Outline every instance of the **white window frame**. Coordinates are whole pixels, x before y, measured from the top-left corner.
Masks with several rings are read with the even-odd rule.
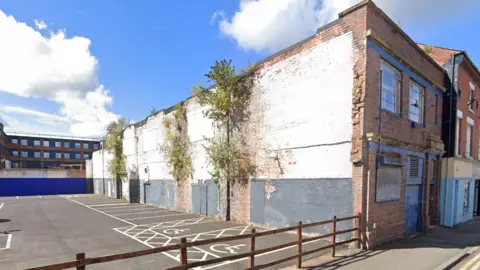
[[[83,143],[83,148],[85,149],[89,149],[89,144],[87,143]]]
[[[34,157],[36,158],[40,158],[41,156],[41,152],[37,151],[38,152],[34,152]]]
[[[76,149],[80,149],[81,147],[81,143],[77,142],[75,144],[74,142],[74,146]]]
[[[60,148],[62,144],[61,145],[61,141],[55,141],[55,146],[56,148]]]
[[[34,140],[34,144],[33,142],[34,146],[40,146],[41,145],[40,140]]]
[[[70,148],[70,142],[64,142],[64,148]]]
[[[409,95],[410,93],[409,107],[409,120],[416,123],[420,124],[424,124],[425,102],[425,88],[423,87],[419,84],[413,81],[411,81]],[[415,97],[411,90],[416,89],[414,88],[418,89],[418,95],[416,96]],[[418,114],[412,112],[414,108],[418,108]],[[417,119],[416,119],[412,116],[416,116],[419,118]]]
[[[21,157],[26,158],[28,158],[28,151],[21,151]],[[26,155],[23,154],[27,153],[26,154]]]
[[[49,159],[50,157],[50,152],[44,152],[43,155],[43,157]]]
[[[18,139],[14,138],[12,138],[11,141],[12,144],[18,144]]]
[[[400,114],[401,112],[400,108],[401,98],[401,75],[400,71],[393,67],[393,66],[382,60],[380,69],[381,69],[380,75],[381,98],[381,109],[389,111],[395,114]],[[384,83],[386,76],[393,76],[393,87]]]
[[[81,154],[79,153],[75,153],[74,157],[75,157],[76,160],[80,160],[81,158]]]
[[[463,116],[463,114],[461,111],[457,110],[456,126],[455,133],[455,156],[460,156],[460,137],[462,133],[460,129],[461,129],[461,124]]]
[[[64,153],[64,159],[70,159],[70,153]]]
[[[62,154],[60,152],[56,152],[55,154],[55,158],[57,159],[61,159]]]
[[[21,139],[21,145],[23,146],[27,146],[28,144],[28,139]]]
[[[16,151],[12,151],[12,156],[18,157],[19,152],[15,150]]]
[[[83,159],[86,160],[90,159],[89,158],[89,154],[88,153],[84,153],[83,155]]]
[[[43,142],[43,146],[46,147],[50,147],[50,146],[49,142],[51,141],[45,140]]]

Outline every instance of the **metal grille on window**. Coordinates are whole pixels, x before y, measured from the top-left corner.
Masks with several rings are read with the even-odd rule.
[[[419,177],[419,159],[415,157],[411,157],[413,158],[410,158],[410,177]]]

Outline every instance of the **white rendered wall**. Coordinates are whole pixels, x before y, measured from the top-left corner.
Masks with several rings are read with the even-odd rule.
[[[113,154],[109,152],[102,149],[97,151],[93,152],[91,161],[93,168],[93,179],[97,178],[102,179],[102,178],[109,179],[114,179],[114,175],[113,177],[109,172],[108,167],[109,162],[113,159]]]
[[[321,44],[262,69],[258,72],[254,91],[261,102],[252,104],[252,114],[262,114],[259,129],[261,142],[254,142],[259,145],[265,153],[257,155],[257,162],[261,168],[257,173],[258,178],[282,178],[286,179],[311,178],[352,178],[352,165],[350,158],[352,131],[352,95],[354,75],[353,66],[352,34],[348,33]],[[276,158],[280,161],[278,165]]]

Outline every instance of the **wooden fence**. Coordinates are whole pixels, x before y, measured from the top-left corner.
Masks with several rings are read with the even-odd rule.
[[[187,238],[181,238],[181,242],[178,244],[138,251],[98,257],[90,258],[85,258],[85,253],[80,253],[76,254],[76,260],[62,263],[45,266],[26,269],[27,270],[55,270],[66,269],[76,267],[77,270],[84,270],[87,265],[102,263],[137,257],[159,253],[176,250],[180,250],[180,265],[166,269],[169,270],[176,270],[187,269],[245,258],[248,258],[248,270],[261,269],[296,259],[296,266],[300,269],[302,262],[302,256],[309,255],[327,249],[331,249],[331,253],[334,258],[337,246],[353,242],[357,242],[357,248],[361,247],[361,213],[355,216],[340,218],[333,217],[333,219],[312,223],[304,224],[300,222],[295,226],[261,232],[257,232],[253,228],[250,234],[246,234],[191,242],[187,242]],[[199,261],[188,263],[187,252],[187,248],[211,244],[238,240],[249,239],[249,248],[248,252],[204,261]],[[288,231],[296,231],[296,241],[294,241],[271,247],[257,250],[255,248],[256,239],[260,237],[287,232]],[[292,246],[296,246],[296,254],[292,256],[287,257],[264,264],[258,265],[255,264],[255,256],[286,248]],[[301,237],[303,228],[309,228],[327,224],[332,224],[332,232],[324,235],[306,238]],[[302,252],[302,244],[326,238],[330,238],[330,245],[325,246],[311,250]],[[356,220],[357,227],[340,231],[337,231],[337,223],[343,221]],[[348,240],[337,242],[336,236],[342,234],[350,233],[357,232],[356,236]]]

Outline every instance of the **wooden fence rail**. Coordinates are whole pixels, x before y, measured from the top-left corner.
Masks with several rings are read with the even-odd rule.
[[[191,242],[187,242],[187,238],[181,238],[180,243],[172,245],[144,250],[99,257],[89,258],[85,258],[85,253],[80,253],[76,254],[76,260],[62,263],[45,266],[26,269],[27,270],[55,270],[66,269],[76,267],[77,270],[85,270],[87,265],[102,263],[143,256],[175,250],[179,250],[180,254],[180,265],[166,270],[174,270],[189,269],[201,266],[214,264],[223,262],[248,258],[248,270],[267,268],[285,262],[296,259],[296,266],[301,269],[302,261],[302,257],[327,249],[331,249],[332,256],[335,256],[336,246],[342,245],[353,242],[357,242],[357,247],[361,247],[361,213],[355,216],[340,218],[334,216],[332,220],[329,220],[306,224],[300,222],[295,226],[261,232],[256,232],[254,228],[249,234],[209,239]],[[249,239],[248,252],[204,261],[199,261],[188,263],[187,248],[242,239]],[[296,241],[290,242],[275,246],[257,250],[255,247],[256,239],[260,237],[276,234],[296,230]],[[255,256],[293,246],[296,246],[296,254],[292,256],[287,257],[264,264],[258,265],[255,264]],[[327,224],[332,224],[332,232],[327,234],[306,238],[302,237],[302,229]],[[307,251],[302,251],[302,244],[326,238],[330,238],[330,245]],[[357,219],[357,226],[347,230],[337,231],[337,222]],[[357,236],[348,240],[337,242],[335,236],[352,232],[357,232]]]

